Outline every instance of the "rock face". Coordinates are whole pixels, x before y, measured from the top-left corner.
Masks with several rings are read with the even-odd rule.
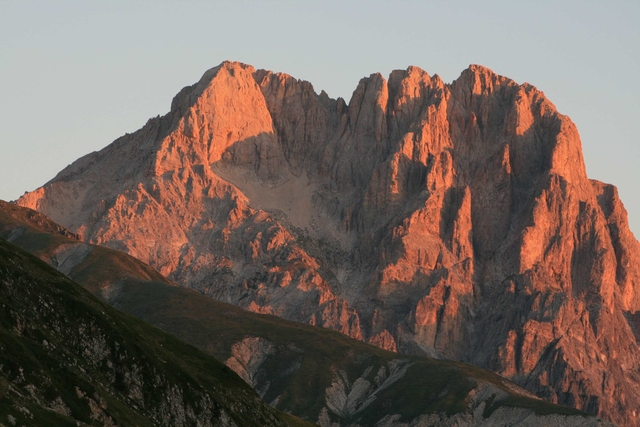
[[[640,247],[628,227],[625,211],[614,187],[587,179],[577,128],[534,86],[517,83],[480,66],[470,66],[451,85],[415,67],[392,72],[387,81],[377,73],[361,80],[349,103],[316,93],[309,82],[227,61],[176,95],[167,116],[152,119],[140,130],[76,161],[43,187],[25,195],[17,202],[46,214],[84,240],[122,250],[152,265],[171,279],[215,298],[259,312],[331,328],[387,349],[456,359],[494,370],[546,399],[592,412],[625,426],[640,426],[640,359],[636,337],[640,330]]]

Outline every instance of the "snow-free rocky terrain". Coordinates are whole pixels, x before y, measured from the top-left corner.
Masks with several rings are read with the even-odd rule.
[[[492,370],[547,400],[581,409],[624,426],[640,426],[640,358],[636,336],[640,320],[640,247],[628,227],[625,210],[614,187],[587,178],[577,129],[539,90],[528,84],[519,84],[480,66],[470,66],[451,85],[415,67],[392,72],[388,80],[377,73],[361,80],[348,103],[315,92],[310,83],[242,64],[227,62],[206,72],[199,82],[177,94],[167,115],[152,119],[140,130],[123,136],[102,150],[77,160],[44,186],[20,198],[17,203],[44,213],[87,242],[122,250],[147,263],[177,283],[249,310],[330,328],[388,350],[456,359]]]
[[[233,409],[258,416],[265,405],[240,387],[241,381],[210,359],[206,364],[193,363],[204,358],[197,351],[98,303],[69,281],[30,259],[2,239],[28,250],[78,282],[105,302],[156,326],[222,360],[274,407],[327,427],[345,426],[531,426],[611,426],[578,410],[545,402],[498,376],[469,365],[389,352],[327,329],[288,321],[274,316],[252,313],[166,281],[148,266],[121,252],[80,242],[72,233],[35,211],[0,201],[0,275],[10,283],[3,295],[10,301],[8,315],[12,328],[3,332],[15,341],[2,340],[15,351],[4,355],[0,380],[11,392],[0,397],[0,419],[44,426],[66,418],[71,424],[82,419],[92,425],[133,424],[131,416],[153,411],[160,405],[160,419],[154,419],[156,425],[206,425],[209,411],[199,414],[197,395],[188,397],[180,385],[169,387],[159,379],[175,374],[176,365],[155,363],[154,355],[176,358],[183,371],[177,371],[181,378],[206,375],[224,383],[203,383],[202,393],[240,397]],[[97,319],[79,318],[73,294],[102,311]],[[74,387],[87,388],[79,382],[77,376],[101,390],[78,396]],[[117,338],[122,326],[141,332],[137,334],[125,334],[125,342]],[[290,416],[286,422],[301,427],[308,425]],[[29,349],[26,353],[16,352],[16,340]],[[220,425],[234,425],[223,417],[218,420]],[[155,380],[149,385],[148,371],[154,372]],[[61,322],[65,340],[59,338]],[[115,330],[104,327],[115,322]],[[240,425],[252,425],[245,419]],[[105,391],[111,399],[103,399]]]

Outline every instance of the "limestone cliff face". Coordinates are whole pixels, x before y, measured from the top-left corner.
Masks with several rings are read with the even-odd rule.
[[[179,92],[168,115],[150,120],[142,129],[78,160],[41,188],[20,198],[19,204],[39,210],[88,241],[121,249],[152,265],[177,282],[219,299],[256,311],[328,327],[387,349],[453,358],[491,369],[553,401],[587,410],[623,425],[640,425],[640,359],[636,337],[640,331],[640,247],[627,226],[626,213],[614,187],[587,179],[578,131],[569,118],[558,113],[544,94],[529,84],[520,85],[481,66],[470,66],[452,85],[415,67],[392,72],[388,80],[377,73],[361,80],[348,104],[316,93],[309,82],[228,61],[207,72],[198,83]]]

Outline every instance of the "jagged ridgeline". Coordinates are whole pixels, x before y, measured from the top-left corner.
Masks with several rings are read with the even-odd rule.
[[[86,242],[121,250],[148,264],[176,283],[249,310],[332,329],[390,351],[455,359],[490,370],[507,377],[540,397],[599,415],[624,426],[640,426],[640,351],[636,336],[640,307],[640,245],[629,230],[625,210],[614,187],[587,178],[578,129],[540,90],[527,83],[521,84],[474,64],[450,84],[416,67],[393,71],[388,78],[376,73],[360,81],[348,103],[315,91],[311,83],[238,63],[226,62],[206,72],[196,84],[184,88],[174,97],[169,114],[149,120],[140,130],[121,137],[103,149],[80,158],[39,189],[21,196],[18,203],[47,215]]]
[[[159,327],[215,356],[236,372],[268,402],[275,407],[326,426],[404,426],[408,425],[462,426],[469,425],[496,426],[508,424],[522,426],[605,426],[609,425],[574,409],[553,405],[535,398],[524,390],[492,373],[464,364],[396,354],[362,343],[330,330],[292,322],[273,316],[251,313],[234,306],[213,300],[194,291],[173,285],[141,262],[117,251],[80,242],[68,231],[37,212],[0,201],[0,236],[28,249],[78,281],[102,299],[122,310]],[[103,331],[99,327],[86,327],[82,337],[99,349],[99,355],[82,353],[79,360],[89,363],[63,384],[72,384],[71,398],[87,403],[114,417],[113,410],[138,415],[144,405],[125,394],[124,403],[108,393],[122,390],[109,383],[114,374],[108,369],[112,356],[104,346],[110,330]],[[67,411],[77,406],[67,403],[70,393],[56,392],[49,387],[49,401],[41,397],[35,402],[26,395],[17,403],[9,401],[3,408],[9,411],[5,416],[29,415],[15,408],[27,408],[32,414],[40,408],[39,416],[64,419],[51,411]],[[139,368],[148,362],[155,368],[154,375],[163,377],[163,368],[175,367],[164,363],[166,356],[162,354],[160,366],[153,365],[154,358],[137,338],[135,351],[122,361]],[[51,366],[59,366],[60,343],[46,335],[47,347],[40,346],[40,336],[31,344],[47,354]],[[89,384],[100,383],[84,400],[74,398],[76,376]],[[56,277],[99,310],[98,316],[113,313],[72,286],[69,282],[45,268],[47,275]],[[7,384],[22,392],[33,383],[7,375]],[[56,313],[64,313],[65,307],[54,307],[48,300],[46,292],[38,292]],[[163,336],[157,330],[155,335],[144,334],[145,342],[157,343],[153,337]],[[183,359],[182,354],[173,354],[183,366],[198,355]],[[145,328],[138,323],[128,321],[127,330]],[[133,368],[137,376],[124,378],[143,380],[140,369]],[[47,325],[50,319],[34,318],[37,325]],[[166,339],[161,339],[162,351],[168,351]],[[98,396],[111,396],[100,405]],[[42,326],[43,333],[48,335],[51,326]],[[102,419],[90,418],[92,423],[101,425]],[[120,365],[121,378],[128,371]],[[155,383],[155,388],[161,396],[163,389]],[[19,361],[24,364],[31,361],[20,356]],[[117,319],[127,321],[121,314]]]
[[[0,407],[0,426],[74,426],[85,425],[108,426],[304,426],[308,424],[273,409],[260,400],[257,394],[231,370],[210,356],[145,323],[103,304],[81,287],[40,260],[0,238]]]

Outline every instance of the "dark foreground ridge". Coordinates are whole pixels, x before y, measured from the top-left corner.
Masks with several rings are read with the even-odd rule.
[[[303,426],[308,424],[268,407],[235,373],[212,357],[143,322],[103,304],[78,285],[43,262],[0,238],[0,301],[2,305],[0,324],[0,424],[24,426],[74,426],[85,425],[108,426]]]

